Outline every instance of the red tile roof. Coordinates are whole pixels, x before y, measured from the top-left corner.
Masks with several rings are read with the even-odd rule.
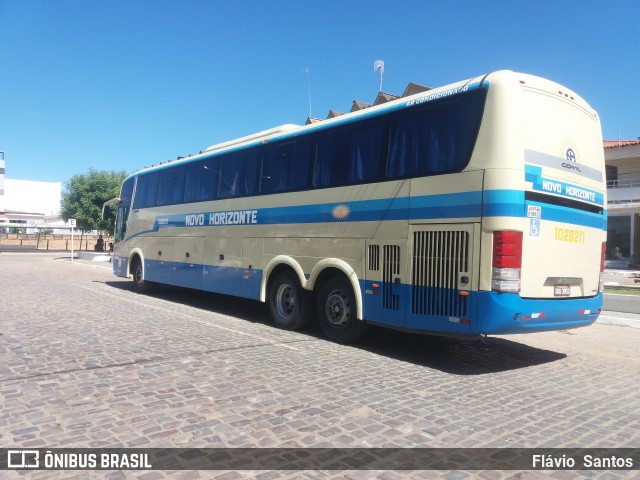
[[[604,148],[613,148],[640,144],[640,139],[636,139],[638,140],[605,140],[603,141],[604,145]]]

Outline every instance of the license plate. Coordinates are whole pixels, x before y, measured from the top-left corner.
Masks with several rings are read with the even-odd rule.
[[[567,285],[554,285],[554,296],[570,296],[571,294],[571,287]]]

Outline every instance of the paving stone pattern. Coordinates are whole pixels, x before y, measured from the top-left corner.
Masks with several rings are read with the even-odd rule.
[[[343,346],[326,341],[318,331],[288,332],[271,327],[264,304],[176,288],[162,288],[150,296],[134,294],[128,281],[114,277],[108,269],[60,260],[58,254],[0,253],[0,404],[0,447],[20,448],[89,447],[620,447],[640,447],[640,363],[593,356],[593,349],[581,349],[579,335],[561,337],[569,352],[546,347],[537,335],[496,338],[473,342],[417,336],[376,329],[358,346]],[[71,471],[3,472],[7,478],[214,479],[382,478],[520,479],[633,478],[633,472],[510,472],[453,470],[422,472],[342,471],[295,472],[139,471]],[[612,349],[608,339],[635,334],[640,341],[640,330],[606,325],[594,325],[602,334],[602,350]]]

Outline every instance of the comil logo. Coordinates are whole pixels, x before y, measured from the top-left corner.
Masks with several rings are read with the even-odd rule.
[[[579,167],[576,165],[577,161],[577,157],[575,151],[571,148],[567,148],[565,155],[567,161],[561,163],[561,166],[566,169],[578,172],[578,173],[582,173]]]
[[[39,459],[39,450],[7,450],[7,464],[8,468],[22,469],[39,468],[40,464]]]

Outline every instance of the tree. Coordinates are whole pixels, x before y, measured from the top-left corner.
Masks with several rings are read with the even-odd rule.
[[[61,209],[61,216],[66,222],[70,218],[75,218],[77,227],[84,232],[95,230],[102,232],[113,232],[115,221],[115,211],[112,211],[108,220],[102,220],[102,206],[104,202],[119,195],[121,185],[128,174],[124,171],[101,171],[90,169],[88,173],[75,175],[66,183],[62,194]]]

